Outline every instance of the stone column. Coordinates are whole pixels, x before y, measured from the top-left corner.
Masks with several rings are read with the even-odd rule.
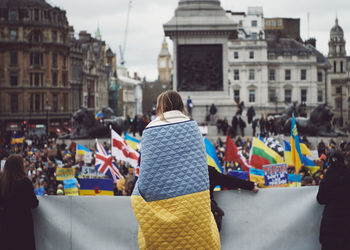
[[[170,37],[174,43],[174,65],[173,88],[180,93],[185,102],[189,95],[193,102],[193,118],[200,122],[204,121],[206,114],[206,106],[215,103],[218,109],[218,113],[230,113],[229,109],[233,109],[234,100],[229,87],[228,78],[228,39],[237,37],[237,26],[226,15],[225,11],[220,5],[220,0],[180,0],[174,16],[171,20],[164,25],[165,35]]]

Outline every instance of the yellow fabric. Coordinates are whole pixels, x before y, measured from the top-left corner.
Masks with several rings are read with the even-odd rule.
[[[300,143],[300,146],[301,152],[303,155],[310,156],[312,157],[313,155],[312,156],[311,152],[304,143]]]
[[[130,146],[132,149],[137,150],[138,149],[138,145],[139,143],[129,140],[125,140],[129,147]]]
[[[146,202],[141,196],[131,195],[131,201],[134,212],[139,224],[138,238],[140,250],[152,249],[204,249],[213,250],[220,249],[220,240],[217,226],[211,211],[209,190],[181,196],[173,198],[156,201]]]
[[[114,195],[113,191],[106,191],[100,190],[96,192],[95,190],[79,190],[80,197],[81,196],[112,196]]]

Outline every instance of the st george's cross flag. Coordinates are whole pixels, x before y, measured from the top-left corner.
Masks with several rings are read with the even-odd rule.
[[[118,181],[117,180],[122,178],[122,176],[119,171],[115,162],[114,161],[112,156],[108,154],[100,143],[96,141],[96,157],[95,155],[96,160],[95,165],[95,169],[100,172],[113,178],[114,182]]]
[[[119,134],[112,129],[111,130],[112,150],[112,154],[117,160],[121,160],[129,163],[132,167],[137,168],[139,159],[139,153],[132,149]]]

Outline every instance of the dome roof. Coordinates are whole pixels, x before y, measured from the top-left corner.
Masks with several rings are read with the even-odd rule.
[[[45,0],[1,0],[0,3],[0,8],[20,7],[22,8],[25,7],[37,7],[48,8],[52,8],[52,6],[48,4]]]
[[[336,17],[335,24],[332,28],[330,32],[331,39],[333,37],[340,37],[342,38],[344,34],[343,29],[339,26],[338,22],[338,18],[337,19]]]

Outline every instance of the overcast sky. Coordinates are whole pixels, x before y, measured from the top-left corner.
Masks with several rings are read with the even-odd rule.
[[[179,0],[132,0],[132,6],[130,17],[125,56],[127,66],[131,74],[138,72],[140,76],[146,76],[147,80],[154,80],[158,77],[157,66],[157,58],[160,51],[164,33],[162,25],[171,19],[178,4]],[[307,12],[310,12],[310,37],[315,37],[317,40],[317,49],[326,55],[328,51],[329,32],[335,22],[336,13],[338,16],[339,24],[344,30],[345,39],[350,40],[350,7],[349,0],[334,0],[330,1],[326,0],[283,0],[279,1],[273,0],[221,0],[222,7],[226,10],[231,10],[236,12],[247,11],[248,6],[262,6],[264,9],[264,17],[280,17],[301,18],[301,35],[302,39],[307,39]],[[69,23],[74,26],[77,35],[80,30],[86,30],[94,35],[98,25],[100,26],[102,38],[118,55],[119,62],[119,45],[122,44],[126,22],[128,5],[129,0],[46,0],[51,4],[66,10]],[[350,54],[350,41],[346,46],[348,54]],[[168,39],[169,46],[172,48],[172,42]]]

